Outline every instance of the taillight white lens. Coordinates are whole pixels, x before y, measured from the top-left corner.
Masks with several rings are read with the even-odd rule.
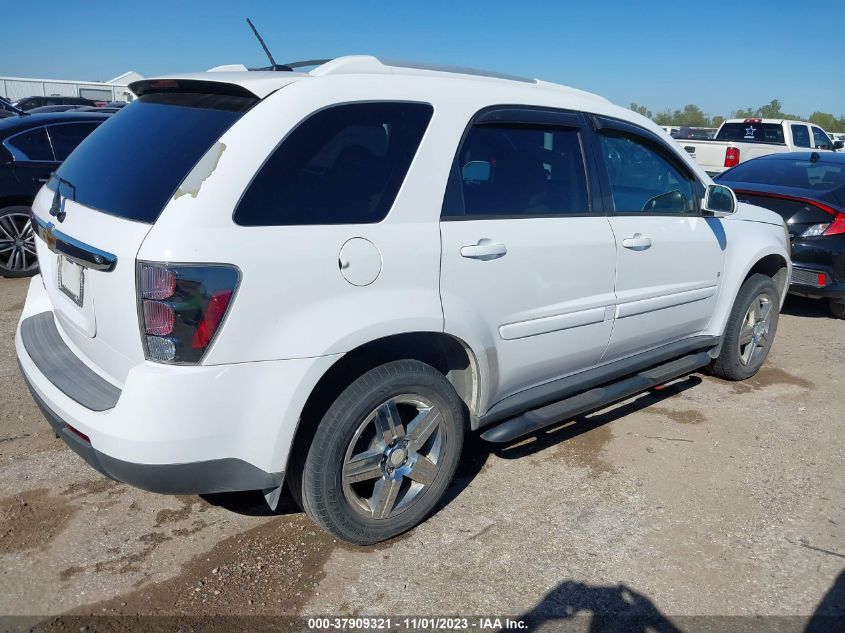
[[[801,237],[814,237],[819,236],[825,234],[826,230],[830,227],[830,223],[819,223],[811,226],[804,231],[801,235]]]
[[[146,336],[147,345],[148,359],[163,362],[170,362],[174,360],[176,356],[176,346],[174,341],[168,338],[153,336]]]
[[[142,299],[153,299],[157,300],[166,299],[170,297],[174,294],[176,286],[176,277],[172,271],[162,267],[142,264],[140,271],[140,290]]]
[[[144,325],[146,333],[158,336],[164,336],[169,335],[173,331],[175,323],[175,312],[171,306],[163,302],[150,300],[143,300]]]

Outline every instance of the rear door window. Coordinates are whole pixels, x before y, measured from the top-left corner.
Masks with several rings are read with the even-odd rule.
[[[811,147],[809,132],[806,126],[793,124],[791,128],[793,139],[793,144],[797,147],[807,148]]]
[[[478,219],[501,217],[536,217],[552,215],[584,214],[589,212],[588,190],[579,129],[510,125],[475,125],[469,132],[456,158],[457,164],[444,199],[443,217],[465,217]]]
[[[48,126],[48,132],[52,145],[56,160],[61,161],[65,160],[76,147],[90,134],[97,128],[100,122],[82,123],[59,124]]]
[[[723,140],[749,142],[772,143],[785,143],[783,128],[781,124],[748,121],[744,122],[727,123],[723,124],[716,137],[716,140]]]
[[[677,167],[674,161],[652,144],[635,136],[604,130],[599,136],[601,156],[610,182],[615,212],[620,213],[671,214],[693,213],[697,211],[694,181]]]
[[[102,124],[82,142],[57,171],[58,176],[73,186],[76,202],[125,219],[147,223],[153,223],[169,199],[196,163],[255,100],[239,96],[198,93],[169,93],[145,94]],[[48,186],[55,190],[56,180],[52,178]]]
[[[16,161],[54,161],[54,155],[45,127],[40,127],[16,135],[7,140],[6,144]]]
[[[389,212],[433,113],[432,106],[420,103],[369,102],[338,105],[315,113],[295,128],[267,159],[244,194],[235,211],[234,221],[244,226],[266,226],[373,223],[383,220]]]

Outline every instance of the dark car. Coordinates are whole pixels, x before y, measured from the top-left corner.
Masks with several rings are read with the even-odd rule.
[[[14,116],[18,115],[22,113],[22,111],[14,107],[7,99],[0,97],[0,119]]]
[[[95,102],[92,100],[80,97],[58,96],[31,96],[20,99],[12,104],[21,110],[28,111],[38,107],[57,105],[94,106]]]
[[[715,180],[733,189],[740,200],[775,211],[785,219],[791,238],[793,269],[789,292],[803,296],[828,299],[834,316],[845,319],[845,152],[792,152],[765,156],[750,160],[720,174]]]
[[[62,113],[36,114],[0,119],[0,276],[19,277],[35,274],[38,269],[32,232],[30,226],[30,206],[37,192],[70,153],[110,115],[105,113],[85,113],[66,112]]]

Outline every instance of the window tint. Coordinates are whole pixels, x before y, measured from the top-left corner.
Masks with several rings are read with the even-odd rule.
[[[579,132],[573,129],[482,125],[471,128],[458,154],[444,201],[443,216],[527,216],[584,213],[589,212],[586,178]]]
[[[785,143],[783,129],[782,124],[748,122],[726,123],[720,128],[715,140],[731,140],[747,142],[778,143]]]
[[[610,132],[604,132],[599,135],[602,158],[606,168],[611,187],[615,212],[686,213],[696,211],[693,182],[659,151],[646,142],[636,138]]]
[[[103,123],[63,162],[56,175],[73,184],[76,202],[121,217],[139,222],[153,223],[185,177],[201,157],[241,115],[242,108],[249,107],[253,102],[236,97],[194,93],[156,93],[143,96]],[[55,178],[47,186],[55,188]]]
[[[100,124],[98,123],[82,123],[64,124],[48,126],[48,131],[55,155],[56,160],[62,161],[66,159],[71,152]]]
[[[243,226],[375,223],[383,220],[391,208],[433,112],[431,105],[414,103],[357,103],[332,107],[315,113],[303,122],[277,147],[249,185],[235,212],[234,221]]]
[[[754,160],[742,163],[719,177],[718,182],[760,184],[825,191],[845,186],[845,164],[819,161],[780,159],[765,159],[763,160]]]
[[[820,147],[825,146],[832,149],[833,144],[832,142],[824,131],[817,127],[813,127],[812,130],[814,139],[814,143],[816,147]]]
[[[55,161],[46,130],[43,126],[20,134],[6,140],[16,160],[31,161]]]
[[[807,148],[811,147],[809,132],[806,126],[802,125],[792,125],[791,127],[793,139],[793,144],[797,147],[803,147]]]

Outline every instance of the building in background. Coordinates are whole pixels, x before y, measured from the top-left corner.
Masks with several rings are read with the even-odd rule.
[[[140,74],[130,70],[106,82],[27,78],[0,76],[0,96],[4,97],[10,101],[16,101],[24,97],[37,96],[58,96],[81,97],[97,101],[114,101],[127,102],[134,99],[134,95],[128,88],[129,83],[144,78]]]

